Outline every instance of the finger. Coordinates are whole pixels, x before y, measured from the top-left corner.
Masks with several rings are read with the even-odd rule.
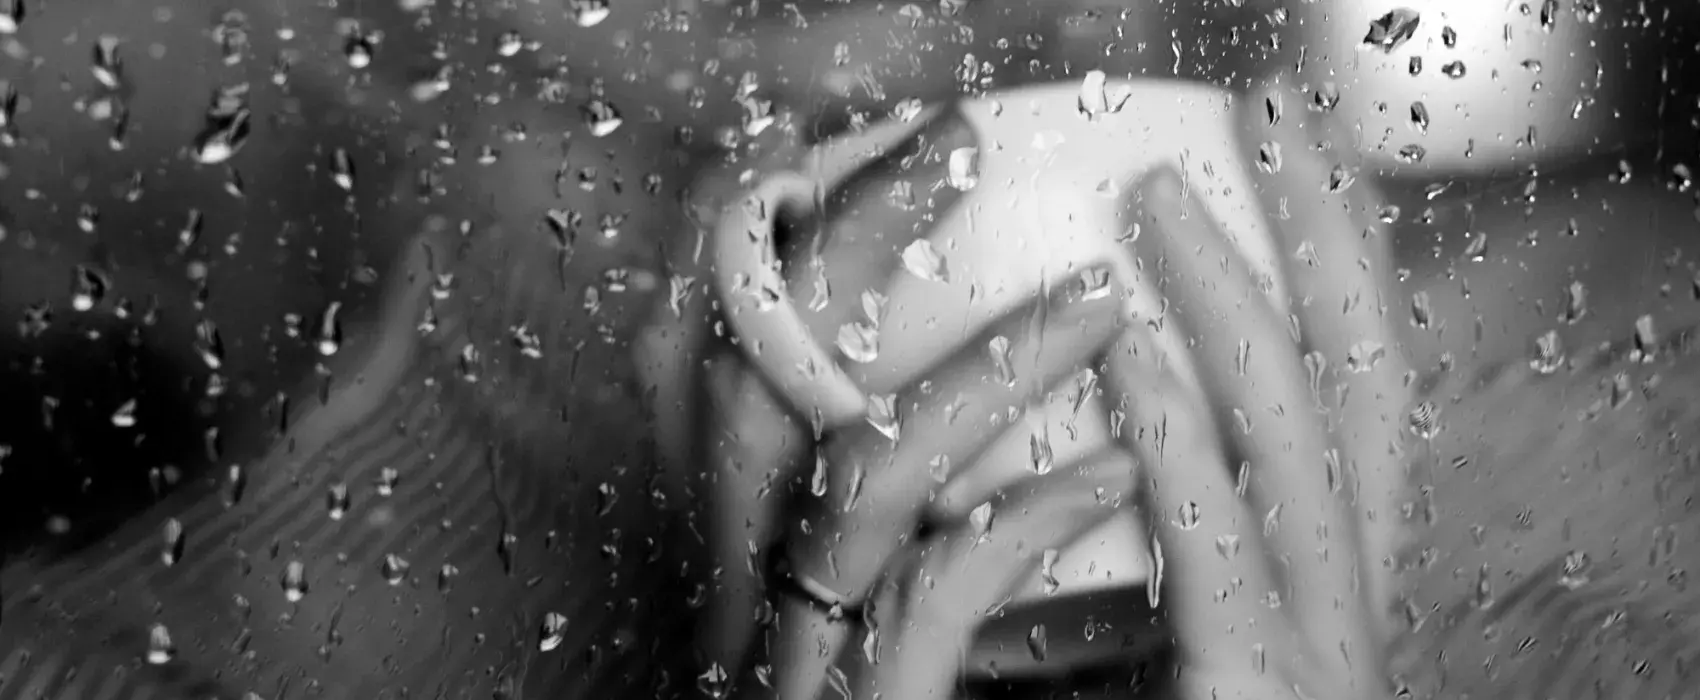
[[[1134,488],[1135,465],[1131,454],[1114,448],[1027,481],[977,509],[977,515],[953,524],[946,533],[927,545],[920,567],[908,583],[901,627],[882,636],[886,648],[874,670],[871,691],[893,698],[948,697],[964,663],[973,636],[983,621],[1010,599],[1014,588],[1040,561],[1046,551],[1064,547],[1111,516],[1124,495]],[[1046,664],[1049,652],[1044,630],[1029,635],[1029,653],[1034,664]]]
[[[710,500],[710,548],[718,585],[712,595],[697,642],[709,663],[717,663],[730,676],[740,668],[766,598],[762,578],[767,573],[758,555],[774,537],[789,475],[795,474],[808,444],[808,434],[754,372],[733,353],[722,354],[708,368],[709,409],[704,417]]]
[[[977,329],[961,327],[952,314],[947,328],[918,329],[899,320],[887,323],[895,312],[899,317],[917,300],[900,293],[893,301],[893,288],[912,268],[926,271],[925,264],[908,251],[921,238],[949,228],[973,193],[945,186],[955,152],[976,145],[976,135],[959,119],[942,117],[913,135],[909,141],[886,149],[882,162],[863,171],[832,194],[832,203],[793,229],[805,232],[786,261],[807,261],[808,270],[799,274],[814,291],[803,314],[815,337],[836,341],[846,372],[869,394],[891,393],[910,382],[916,374],[897,376],[882,369],[895,360],[916,364],[915,373],[970,338]],[[938,311],[938,294],[949,294],[949,284],[935,283],[922,300],[928,310]],[[933,343],[918,353],[905,347],[916,340]],[[1012,295],[1030,294],[1037,286],[1011,291]],[[983,326],[1003,315],[986,315]],[[828,153],[843,153],[842,146]]]
[[[1275,85],[1252,95],[1254,104],[1274,105],[1245,111],[1245,140],[1263,152],[1280,153],[1255,178],[1267,211],[1282,213],[1273,224],[1280,244],[1288,252],[1286,267],[1306,344],[1326,363],[1314,384],[1334,417],[1333,434],[1341,452],[1338,460],[1353,479],[1372,610],[1380,619],[1390,606],[1394,556],[1400,532],[1399,509],[1402,463],[1397,453],[1404,410],[1413,397],[1400,327],[1388,310],[1395,295],[1391,231],[1379,221],[1378,204],[1367,174],[1357,171],[1358,154],[1342,129],[1324,129],[1332,124],[1313,120],[1309,131],[1299,123],[1303,111],[1272,121],[1269,114],[1284,114],[1287,89]]]
[[[665,247],[662,273],[666,278],[650,310],[645,327],[633,344],[634,364],[646,396],[645,408],[649,415],[656,452],[665,467],[681,479],[698,442],[694,433],[698,418],[697,404],[700,384],[697,379],[712,323],[707,294],[702,288],[705,279],[704,268],[694,255],[698,243],[694,241],[673,241]]]
[[[645,392],[656,452],[665,466],[683,478],[701,444],[699,427],[702,383],[698,374],[711,344],[718,341],[713,332],[717,319],[712,307],[711,274],[705,241],[728,202],[737,196],[744,174],[789,166],[798,158],[794,125],[784,120],[745,149],[745,157],[739,164],[713,169],[697,178],[682,200],[688,233],[659,241],[661,272],[665,280],[650,306],[644,327],[633,345],[635,365]]]
[[[903,386],[924,375],[935,358],[949,354],[1009,314],[1027,306],[1034,292],[1079,282],[1084,269],[1114,266],[1122,254],[1115,242],[1123,228],[1114,206],[1087,183],[1066,179],[1059,173],[1034,192],[1027,185],[986,181],[974,187],[960,205],[944,212],[924,237],[898,251],[900,264],[883,289],[886,296],[877,356],[846,369],[872,393]],[[1005,212],[1009,202],[1028,199],[1045,202]]]
[[[1110,339],[1119,326],[1114,294],[1101,298],[1069,300],[1073,293],[1065,290],[1027,312],[1012,314],[975,343],[943,361],[929,378],[891,399],[898,415],[894,421],[877,421],[835,434],[822,450],[830,485],[820,497],[810,532],[802,532],[789,544],[792,562],[838,592],[860,593],[917,519],[930,496],[936,473],[979,462],[990,444],[1058,382],[1072,375]],[[1035,314],[1043,321],[1033,328]],[[1018,363],[1016,358],[1030,358],[1029,363]]]
[[[932,379],[893,398],[901,417],[880,426],[861,426],[838,433],[823,449],[823,466],[829,485],[818,500],[817,516],[806,519],[788,542],[792,568],[849,602],[859,600],[915,527],[929,493],[930,463],[970,464],[1006,418],[1096,353],[1117,327],[1115,294],[1099,298],[1043,302],[1036,308],[1051,309],[1045,327],[1028,331],[1029,314],[1015,313],[987,335],[1011,338],[1014,356],[1036,358],[1032,364],[1012,371],[1003,354],[995,357],[984,351],[987,343],[977,343],[945,361]],[[829,615],[797,599],[781,605],[781,635],[775,661],[780,697],[814,698],[844,639],[844,631]],[[897,431],[898,440],[890,440],[881,429]]]
[[[777,257],[775,227],[779,211],[809,212],[815,209],[821,196],[830,193],[880,155],[926,126],[939,110],[934,108],[909,121],[894,120],[848,138],[849,147],[826,146],[810,161],[809,174],[779,172],[764,177],[741,202],[726,209],[712,237],[716,290],[726,306],[727,318],[753,360],[780,395],[805,415],[817,416],[825,425],[840,425],[860,418],[867,412],[863,393],[809,328],[788,291]]]
[[[1111,442],[1107,421],[1101,418],[1108,413],[1099,395],[1099,373],[1093,369],[1085,369],[1064,380],[1039,403],[1029,409],[1022,424],[1006,430],[994,438],[973,463],[946,471],[949,465],[930,465],[934,484],[948,478],[926,505],[925,519],[930,522],[948,522],[967,518],[972,509],[994,498],[999,492],[1031,478],[1045,464],[1068,464],[1089,458]]]
[[[1329,445],[1327,427],[1302,381],[1300,355],[1241,260],[1171,173],[1157,172],[1141,187],[1141,205],[1158,233],[1150,243],[1172,270],[1164,290],[1199,341],[1192,346],[1202,369],[1198,374],[1217,407],[1215,421],[1230,427],[1227,436],[1250,463],[1254,511],[1263,516],[1272,553],[1280,559],[1277,577],[1284,579],[1283,597],[1290,599],[1294,617],[1329,661],[1349,665],[1375,656],[1356,584],[1357,519],[1337,496],[1341,476],[1329,472],[1325,459]]]
[[[1109,390],[1123,399],[1129,416],[1119,437],[1142,465],[1142,492],[1148,495],[1155,568],[1151,585],[1154,607],[1165,611],[1176,638],[1183,665],[1225,664],[1248,669],[1260,675],[1277,674],[1304,650],[1283,612],[1264,601],[1276,584],[1261,554],[1260,520],[1239,499],[1203,397],[1161,366],[1139,336],[1128,333],[1107,354],[1106,382]]]

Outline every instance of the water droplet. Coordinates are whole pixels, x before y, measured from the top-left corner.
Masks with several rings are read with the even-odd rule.
[[[213,30],[212,37],[219,45],[223,63],[228,66],[234,66],[241,62],[250,48],[249,25],[245,14],[237,10],[232,10],[225,13]]]
[[[343,49],[346,62],[351,69],[362,70],[369,67],[373,61],[379,37],[361,31],[357,25],[350,25],[344,40]]]
[[[927,239],[918,239],[906,246],[901,255],[905,269],[924,280],[944,282],[948,280],[949,275],[947,261]]]
[[[953,150],[950,154],[948,164],[948,181],[951,186],[962,191],[972,190],[979,183],[979,149],[975,147],[960,147]]]
[[[520,324],[510,329],[510,334],[514,345],[519,351],[522,356],[532,359],[541,359],[543,355],[542,340],[539,335],[531,331],[526,324]]]
[[[1189,501],[1179,506],[1177,525],[1183,530],[1189,531],[1195,529],[1199,524],[1201,516],[1201,510],[1198,503]]]
[[[1335,165],[1330,172],[1329,180],[1326,186],[1328,192],[1334,194],[1343,193],[1355,183],[1355,176],[1343,165]]]
[[[25,0],[0,0],[0,34],[11,35],[19,31],[26,15]]]
[[[737,100],[742,108],[740,121],[741,129],[745,136],[752,137],[757,137],[776,121],[772,100],[757,98],[753,96]]]
[[[1616,171],[1608,177],[1609,181],[1615,184],[1629,184],[1633,179],[1633,166],[1628,160],[1619,160]]]
[[[596,26],[601,23],[610,15],[611,11],[608,0],[568,0],[568,8],[576,23],[583,28],[588,28]]]
[[[731,681],[729,674],[717,663],[711,663],[710,667],[697,677],[697,689],[712,700],[723,700],[727,695],[730,689]]]
[[[179,253],[185,252],[199,241],[204,225],[204,215],[199,208],[191,208],[187,213],[184,223],[179,231],[177,249]]]
[[[110,287],[110,282],[104,274],[90,267],[79,265],[73,271],[72,308],[80,313],[90,311],[104,299]]]
[[[161,560],[165,566],[173,566],[182,559],[186,544],[186,538],[184,528],[181,522],[175,518],[169,518],[166,523],[162,532],[164,543],[161,554]]]
[[[1044,662],[1048,654],[1048,642],[1046,626],[1041,623],[1032,627],[1027,636],[1026,643],[1030,654],[1035,662]]]
[[[1649,362],[1653,359],[1659,340],[1653,317],[1648,314],[1643,314],[1635,320],[1633,341],[1634,347],[1631,357],[1632,361]]]
[[[1586,585],[1590,580],[1589,572],[1591,568],[1591,563],[1585,551],[1573,550],[1566,555],[1559,583],[1568,589],[1574,591]]]
[[[1529,364],[1530,368],[1542,375],[1549,375],[1558,371],[1564,364],[1566,360],[1566,350],[1562,341],[1556,330],[1548,330],[1535,338],[1535,353]]]
[[[338,482],[332,485],[327,489],[326,500],[328,515],[333,520],[341,520],[346,514],[351,504],[351,499],[348,487],[343,483]]]
[[[15,119],[19,101],[19,96],[16,88],[10,80],[0,80],[0,131],[7,132],[0,135],[2,141],[9,142],[13,140],[13,135],[11,131],[16,125]],[[0,28],[5,24],[4,15],[0,13]],[[7,0],[0,0],[1,8]]]
[[[335,355],[341,347],[342,339],[342,330],[340,322],[340,312],[342,305],[340,301],[332,301],[321,314],[317,327],[317,336],[315,340],[315,346],[320,355],[327,357]]]
[[[854,362],[866,364],[875,361],[879,354],[879,332],[877,328],[860,322],[843,324],[840,328],[836,340],[836,346],[844,356]]]
[[[1039,432],[1030,435],[1030,468],[1036,475],[1044,475],[1050,473],[1054,466],[1054,454],[1048,431],[1048,425]]]
[[[938,454],[929,460],[929,472],[935,483],[944,484],[948,482],[951,472],[951,462],[948,455],[942,454]]]
[[[505,574],[511,574],[515,567],[519,542],[517,535],[513,533],[504,531],[499,535],[497,543],[497,554]]]
[[[1013,366],[1013,347],[1011,341],[1005,336],[999,335],[992,338],[988,343],[988,350],[994,364],[994,380],[1006,387],[1014,385],[1017,380],[1016,372]]]
[[[606,517],[612,512],[619,499],[619,494],[617,488],[609,482],[601,482],[596,489],[597,508],[596,513],[598,517]]]
[[[1558,0],[1544,0],[1541,6],[1539,17],[1539,21],[1543,31],[1551,33],[1558,22],[1559,4]],[[1578,2],[1576,11],[1581,12],[1583,3]]]
[[[559,648],[564,640],[564,635],[568,622],[567,616],[552,611],[545,614],[540,626],[538,647],[540,652],[546,653]]]
[[[1568,324],[1574,324],[1586,316],[1588,307],[1588,291],[1584,283],[1579,280],[1574,280],[1566,287],[1566,302],[1564,311],[1559,319]]]
[[[243,148],[251,132],[251,113],[247,105],[249,88],[245,82],[232,86],[224,87],[215,91],[212,102],[204,117],[204,126],[195,138],[192,152],[196,161],[205,165],[221,164],[231,159]]]
[[[1478,610],[1487,610],[1493,607],[1496,601],[1491,578],[1491,570],[1487,564],[1482,564],[1478,571],[1472,598],[1472,606]]]
[[[333,181],[342,190],[351,192],[355,184],[355,169],[350,155],[345,148],[339,147],[333,150],[331,160],[329,165]]]
[[[1454,60],[1443,65],[1441,69],[1442,73],[1453,80],[1460,79],[1466,76],[1468,72],[1466,64],[1461,60]]]
[[[244,494],[247,483],[245,469],[240,465],[233,465],[227,470],[225,482],[225,499],[227,508],[239,504]]]
[[[176,649],[169,630],[165,625],[156,623],[150,626],[146,659],[149,664],[156,665],[163,665],[169,663],[175,658]]]
[[[521,34],[515,30],[508,30],[499,34],[495,43],[497,54],[503,57],[511,57],[518,54],[524,47],[524,42]]]
[[[909,98],[901,101],[896,104],[893,109],[893,116],[899,121],[904,122],[908,122],[920,116],[924,108],[924,104],[919,98]]]
[[[977,538],[984,538],[992,528],[995,516],[991,503],[988,501],[977,506],[970,512],[968,520],[971,527]]]
[[[1117,83],[1113,88],[1109,86],[1106,74],[1100,70],[1092,70],[1087,72],[1082,81],[1077,102],[1079,112],[1090,120],[1096,119],[1101,115],[1119,112],[1131,96],[1131,86],[1124,83]]]
[[[1424,401],[1419,403],[1410,410],[1407,419],[1409,425],[1413,433],[1425,441],[1431,439],[1438,433],[1440,408],[1431,401]]]
[[[1341,99],[1338,85],[1332,82],[1324,82],[1312,92],[1310,108],[1314,112],[1329,113],[1336,109]]]
[[[136,399],[129,399],[119,406],[119,407],[112,415],[110,419],[113,426],[119,428],[133,428],[137,423],[137,419],[135,413],[137,407],[137,403]]]
[[[308,592],[308,585],[306,580],[304,564],[297,560],[291,560],[286,566],[281,583],[286,601],[293,603],[301,601]]]
[[[1146,587],[1149,606],[1154,609],[1160,609],[1161,603],[1161,592],[1163,585],[1166,566],[1166,559],[1162,549],[1161,541],[1154,534],[1148,539],[1152,565],[1150,579]]]
[[[120,90],[123,82],[123,64],[119,49],[122,42],[117,36],[103,35],[94,44],[91,71],[98,82],[107,90]]]
[[[1264,174],[1274,174],[1280,172],[1283,164],[1282,148],[1280,143],[1271,141],[1260,144],[1256,167]]]
[[[1433,316],[1431,299],[1426,290],[1413,293],[1411,307],[1411,322],[1414,327],[1421,329],[1428,329],[1431,325]]]
[[[824,451],[817,451],[814,470],[811,480],[811,493],[816,497],[825,497],[828,491],[829,477],[829,466]]]
[[[1413,38],[1420,23],[1420,15],[1417,11],[1406,8],[1395,8],[1371,22],[1368,31],[1362,40],[1364,46],[1381,50],[1385,53],[1392,53]]]
[[[1386,356],[1386,348],[1382,343],[1372,340],[1361,340],[1350,346],[1347,354],[1346,363],[1349,370],[1354,373],[1363,373],[1371,371],[1375,368],[1376,364]]]
[[[618,110],[612,103],[602,99],[593,99],[584,105],[582,112],[586,124],[590,129],[592,135],[598,138],[607,136],[618,130],[623,123],[623,118]]]
[[[881,324],[884,318],[889,298],[875,289],[868,289],[863,292],[860,298],[863,313],[867,321],[876,328]]]
[[[1238,553],[1240,548],[1240,540],[1237,534],[1224,534],[1215,537],[1215,548],[1218,554],[1225,559],[1230,560],[1234,558]]]
[[[895,443],[901,436],[901,417],[898,409],[897,396],[893,394],[887,395],[871,395],[868,400],[868,410],[866,421],[889,440]]]

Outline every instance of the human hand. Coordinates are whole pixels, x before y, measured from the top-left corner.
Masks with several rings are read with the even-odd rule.
[[[1337,546],[1331,559],[1325,560],[1338,565],[1316,572],[1321,585],[1299,585],[1298,581],[1288,580],[1289,594],[1295,587],[1312,596],[1295,596],[1293,608],[1301,612],[1301,619],[1312,631],[1323,633],[1310,635],[1322,639],[1334,639],[1341,630],[1352,629],[1340,641],[1340,648],[1347,653],[1359,651],[1356,673],[1374,675],[1376,663],[1361,663],[1365,656],[1374,657],[1374,643],[1367,641],[1368,634],[1354,628],[1364,617],[1361,610],[1355,607],[1350,578],[1356,573],[1352,568],[1355,543],[1356,520],[1338,511],[1339,503],[1331,499],[1326,478],[1311,460],[1317,459],[1327,451],[1330,440],[1329,426],[1321,419],[1302,415],[1297,410],[1289,412],[1285,407],[1304,404],[1292,399],[1303,396],[1303,380],[1290,381],[1296,377],[1302,377],[1301,362],[1290,341],[1281,337],[1279,312],[1273,310],[1287,305],[1279,303],[1270,309],[1236,307],[1243,299],[1229,298],[1224,302],[1202,301],[1196,308],[1209,311],[1219,305],[1251,314],[1250,321],[1271,320],[1275,323],[1251,323],[1256,332],[1241,335],[1238,343],[1216,342],[1209,339],[1212,333],[1221,334],[1215,327],[1195,329],[1194,343],[1200,348],[1208,349],[1215,344],[1216,355],[1203,354],[1204,361],[1219,360],[1228,357],[1230,362],[1240,362],[1243,368],[1260,367],[1259,376],[1271,378],[1260,386],[1242,382],[1199,381],[1194,379],[1193,384],[1204,384],[1214,402],[1228,419],[1218,421],[1222,426],[1237,423],[1248,428],[1248,422],[1240,418],[1254,413],[1248,406],[1257,405],[1244,399],[1253,399],[1270,409],[1278,433],[1293,437],[1291,446],[1274,444],[1262,435],[1221,435],[1247,456],[1257,457],[1259,466],[1269,465],[1267,469],[1258,469],[1258,475],[1279,475],[1286,478],[1270,479],[1268,484],[1261,483],[1253,498],[1264,498],[1263,503],[1276,505],[1266,511],[1271,519],[1279,521],[1281,509],[1291,508],[1300,512],[1300,517],[1314,518],[1318,528],[1292,528],[1275,528],[1274,551],[1283,555],[1300,550],[1292,546],[1295,540],[1301,547],[1308,544],[1308,538],[1302,534],[1311,531],[1324,535],[1328,522],[1337,524],[1331,536],[1337,537],[1343,532],[1347,538],[1343,547]],[[761,479],[774,474],[797,473],[794,463],[787,473],[781,463],[787,461],[773,459],[775,452],[789,446],[791,451],[790,460],[795,461],[800,455],[797,447],[807,438],[807,430],[794,424],[790,426],[791,432],[801,437],[782,438],[773,430],[773,426],[786,424],[788,407],[775,404],[770,398],[758,392],[735,403],[739,411],[723,412],[722,418],[731,418],[738,414],[743,415],[750,429],[744,432],[741,446],[751,453],[740,455],[722,455],[727,459],[740,456],[748,458],[740,461],[747,466],[751,463],[769,464],[771,468],[744,469],[737,481],[742,482],[745,491],[758,492]],[[755,535],[752,539],[734,539],[733,556],[722,558],[722,565],[739,558],[743,550],[751,550],[774,531],[772,518],[766,514],[769,509],[749,507],[752,503],[740,503],[737,498],[748,500],[749,496],[737,496],[718,489],[723,497],[722,502],[746,507],[720,508],[721,515],[736,514],[721,519],[718,530],[735,532],[741,537],[746,534]],[[1260,219],[1263,210],[1285,211],[1277,206],[1261,207],[1251,206],[1221,207],[1222,192],[1206,194],[1206,202],[1214,215],[1231,219],[1234,226],[1225,227],[1234,233],[1242,234],[1259,232],[1258,222],[1247,222],[1247,218]],[[1305,329],[1319,327],[1325,330],[1312,336],[1326,340],[1336,336],[1351,338],[1362,330],[1329,318],[1314,319],[1304,313],[1290,319],[1296,328]],[[1357,246],[1367,246],[1379,242],[1374,240],[1359,241],[1348,233],[1341,237],[1347,242],[1337,246],[1334,239],[1323,241],[1329,254],[1352,250]],[[1349,217],[1342,217],[1342,211],[1323,210],[1321,223],[1331,226],[1320,230],[1342,231],[1339,220],[1345,218],[1350,226]],[[746,338],[746,347],[756,349],[758,355],[779,349],[781,357],[796,349],[773,343],[750,345]],[[747,566],[733,578],[742,578],[747,583],[756,584],[760,569],[754,566]],[[926,303],[911,303],[900,291],[892,294],[892,299],[905,299],[891,304],[894,309],[925,307]],[[1185,344],[1170,343],[1167,355],[1181,365],[1186,365],[1187,353],[1174,351]],[[1284,206],[1289,196],[1274,188],[1263,188],[1264,200],[1275,199]],[[1272,352],[1238,357],[1237,352],[1248,347],[1271,348]],[[1289,138],[1285,142],[1273,140],[1263,142],[1261,150],[1265,151],[1295,142]],[[1323,381],[1335,379],[1326,373],[1315,371],[1314,386],[1319,390]],[[1295,160],[1305,160],[1304,143],[1295,147],[1289,146],[1289,153],[1296,153]],[[714,629],[737,628],[748,629],[749,624],[711,624]],[[764,433],[772,438],[764,444],[757,444],[749,438]],[[1316,283],[1302,280],[1294,284],[1295,288],[1315,289]],[[1234,163],[1250,168],[1246,154],[1240,152]],[[842,379],[844,375],[833,375],[834,368],[818,365],[814,367],[827,375],[837,376]],[[1353,665],[1342,654],[1337,663],[1346,666],[1348,676]],[[1203,172],[1213,179],[1215,175],[1211,170],[1213,163],[1206,161]],[[724,650],[738,649],[742,645],[735,642],[718,647]],[[1348,327],[1344,330],[1336,330],[1331,337],[1328,332],[1330,324]],[[1076,225],[1071,222],[1065,230],[1090,228],[1090,224]],[[720,481],[724,483],[731,480],[723,478],[741,470],[722,471]],[[1203,177],[1193,177],[1194,187],[1208,183]],[[1246,239],[1232,241],[1245,253]],[[805,356],[801,361],[781,364],[805,365],[810,358]],[[917,362],[916,357],[927,356],[910,353],[909,363]],[[1280,169],[1280,159],[1277,154],[1272,170]],[[747,599],[746,609],[755,609],[756,603]],[[857,574],[868,578],[878,574],[874,571]],[[1369,315],[1370,321],[1380,321],[1379,313]],[[818,394],[801,396],[806,400],[823,396]],[[838,416],[827,422],[840,423],[844,416]],[[919,334],[910,333],[899,337],[900,341]],[[1298,576],[1289,575],[1293,580],[1311,572],[1300,571]],[[1311,249],[1309,259],[1316,260],[1318,253]],[[860,378],[865,382],[871,373],[863,372]],[[1226,199],[1236,202],[1236,195],[1229,194]],[[733,548],[722,543],[723,553]],[[1238,197],[1253,189],[1246,186]],[[1280,352],[1284,347],[1291,352],[1285,356]],[[735,634],[726,639],[730,642],[740,636]],[[747,516],[750,522],[734,522]],[[885,548],[890,551],[897,548],[888,543]],[[1260,258],[1253,253],[1251,260],[1255,263]],[[868,560],[877,563],[882,559],[875,557]],[[1360,258],[1367,264],[1373,257]],[[793,396],[789,404],[795,404],[797,396]],[[1330,646],[1327,642],[1319,642],[1322,647]],[[721,619],[722,623],[738,616]],[[1281,543],[1283,533],[1289,536]],[[785,678],[787,672],[781,671],[780,676]],[[765,361],[773,362],[771,354]],[[835,326],[830,324],[825,327],[829,330]],[[716,464],[726,460],[717,458]],[[805,677],[816,674],[801,673]],[[830,359],[820,364],[831,364]],[[1312,362],[1313,369],[1320,364]],[[964,470],[970,474],[977,470]],[[841,227],[835,234],[843,233]],[[1389,421],[1382,420],[1384,427]],[[1242,430],[1246,434],[1254,431]],[[1242,114],[1249,110],[1241,109]]]
[[[1125,415],[1118,437],[1124,449],[1101,456],[1104,462],[1139,467],[1138,492],[1147,514],[1157,568],[1150,594],[1175,638],[1181,666],[1171,680],[1151,689],[1160,698],[1354,698],[1376,695],[1383,687],[1378,647],[1348,659],[1326,642],[1346,636],[1334,630],[1316,634],[1315,611],[1283,603],[1295,585],[1283,566],[1289,551],[1261,504],[1308,497],[1300,488],[1304,476],[1231,470],[1225,449],[1243,445],[1222,431],[1205,388],[1223,383],[1199,382],[1159,350],[1187,334],[1202,372],[1216,359],[1248,366],[1240,381],[1260,380],[1250,389],[1228,386],[1222,394],[1280,401],[1280,367],[1257,374],[1244,345],[1220,342],[1224,327],[1262,342],[1280,340],[1282,321],[1265,306],[1254,279],[1221,230],[1171,172],[1150,174],[1133,199],[1150,228],[1142,239],[1145,266],[1172,305],[1173,317],[1128,330],[1100,360],[1107,402]],[[993,526],[964,521],[929,539],[915,541],[888,571],[882,604],[868,617],[868,640],[842,672],[863,696],[872,691],[898,698],[948,695],[961,667],[962,648],[982,620],[1008,598],[1007,584],[1033,566],[1032,556],[1078,527],[1070,518],[1091,512],[1092,470],[1009,489],[993,498]],[[1042,654],[1046,631],[1035,629],[1029,640],[1033,653]],[[806,635],[780,647],[810,649]],[[1227,346],[1227,357],[1202,348],[1209,343]]]
[[[693,454],[706,454],[711,465],[702,486],[714,499],[701,524],[718,559],[711,605],[706,614],[701,646],[709,656],[703,665],[712,674],[735,673],[755,617],[764,609],[760,562],[751,557],[776,536],[776,511],[783,507],[788,477],[803,477],[799,491],[808,489],[808,473],[801,462],[811,429],[789,404],[773,399],[761,377],[709,330],[714,322],[705,318],[710,302],[698,295],[665,299],[638,352],[655,398],[652,404],[661,449],[671,464],[688,465]],[[1042,377],[1044,369],[1026,366],[1038,347],[1021,338],[1035,337],[1036,324],[1055,326],[1067,313],[1030,300],[996,327],[985,329],[951,355],[965,358],[942,365],[958,386],[1012,372],[1024,380]],[[952,468],[970,478],[953,478],[929,516],[941,523],[966,514],[962,504],[983,504],[999,484],[1028,471],[1028,434],[1017,434],[987,468]],[[942,450],[929,454],[906,454],[911,478],[899,498],[884,499],[877,507],[917,525],[914,517],[942,465],[965,465],[960,454],[953,463]],[[1099,457],[1083,452],[1094,431],[1068,420],[1052,443],[1059,474],[1071,462]],[[1077,370],[1094,347],[1057,333],[1044,346],[1058,368]],[[701,279],[711,272],[694,258],[691,244],[674,247],[672,277],[678,280]],[[962,419],[974,429],[956,436],[956,450],[981,450],[998,428],[981,420]],[[1080,301],[1099,309],[1099,324],[1114,323],[1112,290],[1102,286],[1087,290],[1093,298]],[[871,563],[854,576],[879,575],[878,559],[899,549],[894,541],[864,548]],[[1025,400],[1045,385],[1003,385],[1004,402]],[[854,275],[834,275],[835,297],[855,301]],[[1055,400],[1039,413],[1067,416],[1080,412],[1080,405]],[[901,394],[941,392],[937,381],[930,388],[917,376]],[[823,317],[856,312],[854,304],[820,310]],[[988,347],[991,338],[1011,346],[996,355]],[[856,454],[849,438],[838,442],[840,453]],[[819,322],[832,329],[840,320],[827,317]],[[878,130],[870,130],[863,140],[878,140]],[[854,155],[865,151],[856,146],[840,151]],[[910,407],[900,395],[892,405]],[[1092,336],[1101,344],[1109,331]],[[877,434],[864,428],[847,434]],[[1021,407],[1011,403],[1001,414]],[[927,447],[911,438],[915,448]],[[769,160],[783,162],[783,154]]]

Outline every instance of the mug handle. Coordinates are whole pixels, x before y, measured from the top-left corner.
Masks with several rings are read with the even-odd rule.
[[[793,408],[808,415],[823,427],[839,426],[861,418],[867,413],[867,396],[836,360],[835,355],[810,332],[787,288],[778,259],[774,224],[780,211],[806,215],[846,181],[925,128],[944,111],[942,106],[930,106],[909,119],[890,119],[855,133],[812,148],[805,167],[812,175],[788,170],[767,175],[723,213],[712,235],[714,267],[712,276],[728,321],[748,361]]]

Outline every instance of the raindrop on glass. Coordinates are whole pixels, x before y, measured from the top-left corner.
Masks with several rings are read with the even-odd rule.
[[[564,635],[568,622],[567,618],[560,613],[551,611],[545,614],[539,630],[539,637],[538,648],[540,652],[547,653],[560,647],[564,640]]]
[[[169,630],[165,625],[156,623],[150,627],[146,657],[147,662],[152,665],[163,665],[169,663],[175,658],[176,649]]]
[[[392,586],[397,586],[404,582],[411,568],[410,562],[396,554],[391,553],[385,555],[380,566],[380,572],[388,584]]]
[[[902,253],[902,259],[905,269],[916,276],[929,281],[948,281],[949,277],[948,267],[945,257],[937,251],[930,241],[923,239],[918,239],[906,246]]]
[[[286,601],[293,603],[301,601],[306,595],[308,591],[308,585],[306,580],[304,564],[297,560],[292,560],[286,565],[281,582]]]
[[[1420,14],[1415,10],[1407,8],[1397,8],[1387,12],[1371,22],[1368,31],[1361,41],[1365,47],[1379,49],[1386,53],[1392,53],[1413,38],[1420,24]]]

